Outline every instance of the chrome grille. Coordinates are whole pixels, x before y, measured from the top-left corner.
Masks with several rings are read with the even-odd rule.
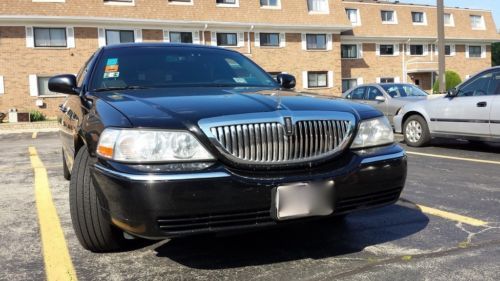
[[[302,120],[295,123],[293,134],[287,135],[283,124],[279,122],[267,122],[257,123],[224,125],[211,127],[210,131],[216,141],[223,149],[225,153],[244,162],[265,164],[270,163],[276,163],[303,162],[318,158],[326,157],[334,154],[342,148],[345,143],[349,140],[351,132],[351,121],[347,120]]]

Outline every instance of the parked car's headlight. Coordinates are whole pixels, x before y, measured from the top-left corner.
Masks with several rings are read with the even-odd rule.
[[[361,148],[377,146],[382,145],[389,144],[394,142],[394,137],[393,130],[389,122],[386,117],[380,117],[374,119],[366,120],[361,122],[356,137],[352,143],[351,148]]]
[[[168,162],[195,161],[214,160],[213,156],[208,152],[192,134],[186,131],[143,130],[139,129],[125,129],[107,128],[102,133],[100,137],[96,153],[102,157],[118,161],[143,163],[146,162]]]

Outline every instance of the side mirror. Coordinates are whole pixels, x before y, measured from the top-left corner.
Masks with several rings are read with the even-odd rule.
[[[376,96],[375,99],[376,101],[381,102],[385,102],[385,100],[386,100],[384,96]]]
[[[458,92],[459,91],[455,88],[452,89],[447,92],[447,96],[452,98],[457,96]]]
[[[50,78],[49,80],[48,87],[51,92],[54,92],[67,94],[74,95],[78,95],[76,77],[72,74],[66,74],[62,75],[58,75]]]
[[[289,89],[291,89],[295,87],[296,85],[296,80],[294,76],[293,75],[281,73],[277,75],[276,79],[282,88]]]

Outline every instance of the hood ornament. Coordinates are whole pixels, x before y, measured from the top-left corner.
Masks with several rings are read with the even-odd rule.
[[[276,105],[276,109],[278,110],[282,109],[282,103],[281,96],[280,92],[274,92],[270,95],[272,96],[276,96],[277,101],[276,99],[277,104]]]

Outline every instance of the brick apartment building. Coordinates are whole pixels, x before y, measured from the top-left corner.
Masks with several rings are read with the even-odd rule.
[[[108,0],[7,0],[0,3],[0,113],[15,107],[19,112],[37,109],[50,116],[55,116],[64,96],[48,91],[47,84],[49,76],[61,73],[76,73],[90,55],[101,46],[123,42],[149,42],[153,41],[180,42],[221,46],[234,49],[248,56],[271,73],[287,72],[297,77],[297,89],[339,95],[343,90],[361,83],[398,81],[416,83],[428,91],[437,72],[436,39],[436,7],[374,0]],[[447,69],[456,70],[463,78],[491,65],[491,43],[500,39],[490,11],[448,7],[445,11]]]

